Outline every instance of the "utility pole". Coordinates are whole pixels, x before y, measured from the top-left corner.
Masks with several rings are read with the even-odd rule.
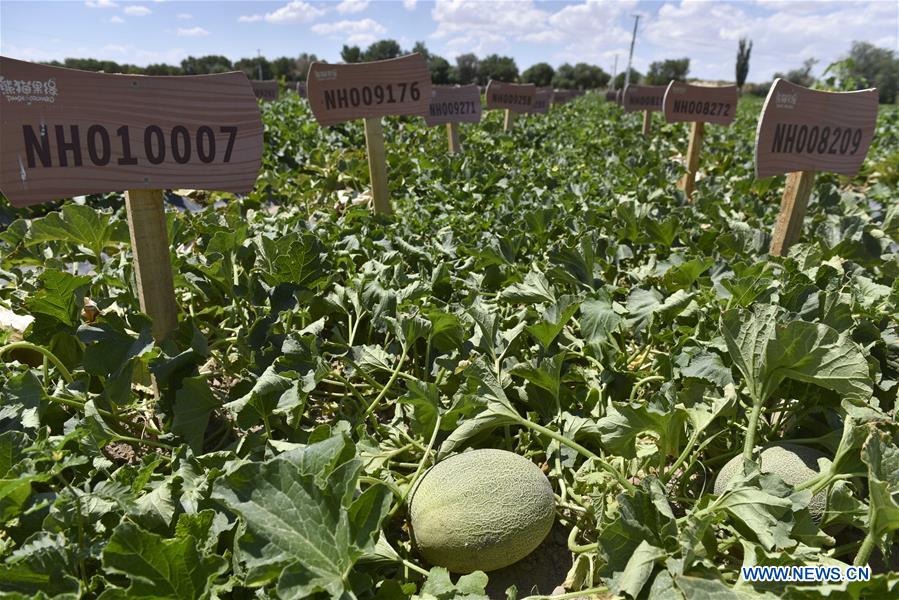
[[[640,15],[633,15],[635,19],[634,27],[633,32],[628,61],[626,74],[625,75],[625,88],[629,85],[631,70],[631,66],[634,48],[635,41]]]
[[[262,65],[261,49],[257,49],[257,71],[258,75],[257,77],[260,82],[263,78]]]
[[[611,91],[616,91],[615,88],[616,84],[617,70],[618,54],[616,54],[614,58],[614,63],[613,70],[611,87]]]

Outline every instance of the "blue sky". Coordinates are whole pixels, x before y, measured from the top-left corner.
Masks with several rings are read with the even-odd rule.
[[[424,41],[430,49],[450,59],[468,51],[482,56],[494,52],[514,56],[521,70],[534,63],[590,62],[611,71],[616,53],[619,57],[619,72],[626,62],[635,13],[641,15],[633,65],[643,72],[654,59],[691,57],[691,76],[709,79],[732,79],[737,41],[743,35],[755,41],[749,81],[765,81],[776,71],[798,67],[805,58],[819,58],[817,72],[846,52],[853,40],[865,40],[899,51],[899,0],[746,0],[731,2],[703,0],[580,0],[569,2],[549,0],[426,0],[261,1],[255,2],[102,0],[51,2],[1,0],[0,5],[0,54],[25,60],[48,60],[69,57],[90,57],[144,65],[153,62],[179,63],[186,55],[223,54],[232,59],[255,55],[258,50],[269,57],[312,52],[322,59],[337,61],[343,43],[364,45],[378,38],[396,38],[404,48],[411,48],[415,41]]]

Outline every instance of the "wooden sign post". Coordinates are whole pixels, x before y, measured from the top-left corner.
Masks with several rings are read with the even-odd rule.
[[[704,122],[729,126],[735,118],[738,99],[737,86],[714,87],[696,86],[672,81],[667,87],[663,100],[663,108],[666,120],[670,123],[681,122],[692,122],[686,164],[688,173],[678,182],[678,186],[690,200],[695,189],[695,182],[704,131]]]
[[[536,95],[536,86],[532,84],[517,84],[507,83],[491,79],[485,91],[487,110],[505,109],[504,124],[504,131],[510,131],[514,120],[514,114],[528,112],[533,105]]]
[[[432,95],[425,121],[428,126],[435,126],[445,124],[447,128],[449,154],[459,153],[461,149],[459,142],[458,123],[465,122],[475,123],[480,122],[482,110],[479,88],[474,84],[463,86],[432,86]]]
[[[552,87],[546,86],[548,87],[538,87],[536,90],[534,102],[531,108],[528,112],[531,114],[547,114],[553,101],[554,91]]]
[[[278,99],[279,95],[279,85],[277,80],[267,80],[263,81],[257,80],[252,80],[251,83],[255,96],[259,99],[265,101],[273,101]]]
[[[160,341],[168,337],[177,326],[177,309],[170,263],[162,189],[188,188],[245,193],[253,188],[261,163],[263,127],[253,90],[243,72],[196,76],[149,76],[104,74],[46,66],[0,57],[0,188],[14,206],[25,206],[73,196],[126,190],[126,203],[140,307],[153,321],[153,336]]]
[[[626,112],[630,112],[643,111],[643,125],[642,132],[644,136],[649,136],[651,128],[652,111],[661,111],[663,107],[662,104],[667,86],[652,86],[628,85],[623,94],[623,107]]]
[[[364,118],[366,144],[371,182],[374,212],[391,213],[388,193],[386,161],[381,117],[392,115],[410,115],[426,117],[432,93],[430,75],[424,56],[418,52],[400,58],[363,63],[342,64],[312,63],[307,76],[307,95],[313,115],[322,127]]]
[[[770,89],[758,124],[755,149],[755,166],[757,179],[786,173],[787,177],[781,205],[769,251],[773,255],[784,256],[799,239],[808,201],[813,187],[816,172],[827,171],[853,177],[857,173],[873,140],[878,109],[878,91],[874,89],[851,92],[828,92],[809,89],[777,78]]]
[[[553,95],[553,104],[560,105],[564,105],[578,97],[582,96],[584,92],[581,90],[572,90],[568,89],[566,90],[556,90]]]

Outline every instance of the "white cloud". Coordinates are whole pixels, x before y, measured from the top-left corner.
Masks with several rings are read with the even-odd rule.
[[[102,47],[101,50],[103,52],[120,55],[126,54],[128,52],[128,48],[126,46],[114,44],[107,44]]]
[[[120,24],[125,22],[125,19],[124,19],[119,16],[115,15],[109,19],[109,22],[113,24]]]
[[[193,18],[193,15],[189,13],[178,13],[176,16],[177,19],[182,20],[189,20]]]
[[[118,4],[112,0],[87,0],[85,3],[87,7],[92,8],[114,8],[118,6]]]
[[[274,11],[264,14],[258,14],[242,16],[237,19],[241,22],[256,22],[264,20],[269,23],[278,24],[298,24],[307,23],[323,15],[326,11],[301,0],[294,0]]]
[[[205,37],[210,35],[209,31],[201,27],[194,27],[190,28],[177,28],[177,35],[181,37]]]
[[[629,34],[618,22],[620,18],[629,14],[636,5],[636,0],[589,0],[579,4],[565,5],[555,10],[560,5],[552,3],[536,3],[530,0],[508,0],[492,4],[492,10],[484,10],[484,3],[478,0],[438,0],[431,12],[437,27],[431,36],[435,40],[446,40],[443,47],[450,55],[471,52],[481,55],[494,52],[511,54],[520,45],[547,44],[546,60],[599,63],[605,55],[623,41],[629,41]]]
[[[149,15],[151,13],[150,9],[144,6],[136,5],[129,5],[124,8],[124,13],[130,16],[135,16],[140,17]]]
[[[814,72],[818,75],[830,63],[845,55],[853,40],[879,40],[883,47],[896,47],[899,7],[896,3],[873,0],[854,2],[782,2],[774,0],[762,0],[755,3],[709,3],[696,0],[684,0],[662,6],[656,15],[648,19],[644,30],[638,37],[636,53],[644,57],[648,54],[656,59],[686,56],[691,58],[690,76],[714,79],[733,79],[737,40],[745,36],[754,41],[748,80],[757,82],[769,80],[777,70],[782,72],[799,67],[806,58],[816,58],[820,61]],[[643,70],[648,64],[648,59],[636,63],[637,68]]]
[[[369,0],[342,0],[336,7],[337,12],[344,14],[350,14],[363,11],[369,6]]]
[[[345,20],[336,22],[315,24],[311,28],[312,32],[322,35],[326,35],[334,39],[339,39],[350,45],[367,45],[372,43],[388,31],[384,26],[370,18],[353,21]]]
[[[405,9],[411,11],[415,9],[417,2],[417,0],[403,0],[403,4]]]

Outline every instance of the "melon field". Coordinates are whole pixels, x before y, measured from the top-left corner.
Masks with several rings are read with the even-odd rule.
[[[659,598],[676,600],[898,598],[899,589],[899,110],[881,106],[874,142],[857,178],[819,173],[799,241],[784,258],[767,254],[785,178],[754,179],[753,151],[760,100],[743,98],[733,127],[707,126],[696,191],[691,202],[674,185],[684,172],[688,125],[666,125],[656,113],[650,138],[641,135],[642,119],[590,93],[544,115],[520,116],[505,134],[500,111],[487,112],[481,125],[460,127],[463,152],[448,157],[446,131],[407,117],[384,119],[393,214],[374,214],[367,205],[368,169],[361,121],[322,129],[296,95],[263,105],[265,155],[256,188],[248,196],[181,190],[166,192],[171,255],[179,313],[177,334],[158,345],[139,304],[122,193],[89,196],[18,210],[0,197],[0,588],[9,598],[277,598],[392,599]],[[742,567],[807,566],[842,572],[852,565],[871,567],[858,582],[814,574],[815,583],[749,581]]]

